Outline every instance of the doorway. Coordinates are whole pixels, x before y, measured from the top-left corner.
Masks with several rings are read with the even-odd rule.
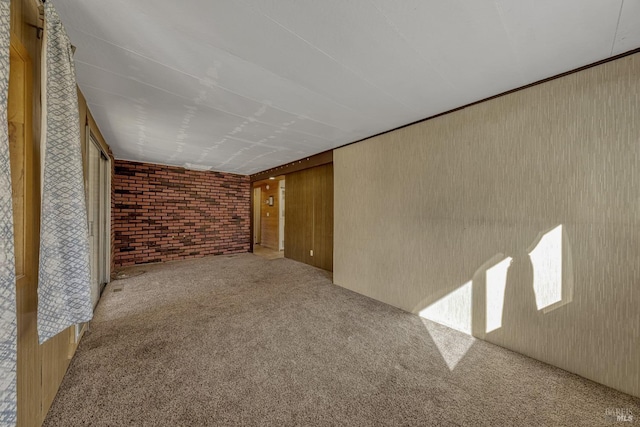
[[[261,187],[256,187],[252,190],[254,191],[253,198],[253,233],[254,231],[253,241],[254,245],[259,245],[261,242],[261,228],[260,224],[261,210]]]
[[[253,202],[252,206],[253,212],[252,216],[253,226],[253,242],[254,254],[270,259],[280,258],[284,256],[284,227],[285,209],[284,200],[285,176],[281,175],[253,183]]]
[[[91,296],[94,309],[98,302],[104,286],[109,282],[110,270],[110,199],[110,159],[88,128],[87,131],[87,161],[87,173],[88,177],[87,192],[88,220],[89,227],[91,278]]]

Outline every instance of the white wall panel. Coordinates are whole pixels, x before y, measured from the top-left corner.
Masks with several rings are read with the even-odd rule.
[[[440,322],[461,326],[470,314],[473,335],[640,397],[640,112],[640,53],[336,150],[334,154],[335,182],[335,220],[334,283],[414,313],[436,313]],[[459,304],[444,320],[442,310],[428,310],[436,304]],[[463,297],[471,283],[471,314]]]

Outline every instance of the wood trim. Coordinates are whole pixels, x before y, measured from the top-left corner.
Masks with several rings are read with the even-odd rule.
[[[336,149],[348,146],[354,144],[411,126],[424,122],[482,103],[507,95],[523,90],[569,75],[613,61],[638,53],[640,53],[640,48],[637,48],[584,66],[583,66],[544,79],[491,96],[468,104],[422,119],[373,135],[336,147]]]
[[[252,183],[258,181],[271,177],[295,172],[331,163],[333,162],[333,150],[328,150],[312,156],[307,157],[273,168],[251,175],[250,180]]]

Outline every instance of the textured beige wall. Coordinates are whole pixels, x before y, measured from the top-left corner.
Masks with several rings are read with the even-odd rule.
[[[458,326],[468,317],[473,335],[640,397],[640,54],[636,54],[334,151],[335,185],[334,283],[416,314],[444,299],[448,301],[444,311],[431,315],[443,323]],[[538,311],[534,288],[554,266],[561,265],[561,302]],[[495,282],[503,284],[503,311],[487,303],[487,281]],[[555,229],[562,248],[541,256],[541,237]],[[486,333],[489,316],[495,324],[496,315],[502,326]]]

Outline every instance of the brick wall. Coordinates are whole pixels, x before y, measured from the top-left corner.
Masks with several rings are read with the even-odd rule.
[[[250,233],[250,177],[226,173],[194,171],[176,167],[116,160],[113,181],[112,228],[114,235],[114,262],[116,267],[145,263],[184,259],[215,255],[245,252],[249,251]]]

